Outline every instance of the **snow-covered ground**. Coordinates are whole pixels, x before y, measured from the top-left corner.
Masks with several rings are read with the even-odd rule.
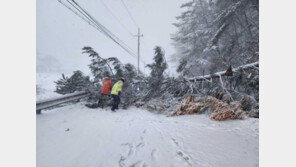
[[[95,109],[89,109],[80,103],[44,111],[41,115],[37,115],[37,166],[40,167],[109,167],[141,166],[160,167],[181,167],[185,166],[204,167],[254,167],[259,166],[259,140],[258,119],[249,118],[245,120],[226,121],[220,122],[212,121],[205,115],[190,115],[174,117],[169,117],[134,108],[123,110],[113,113],[109,110]]]
[[[61,95],[55,92],[55,83],[53,83],[62,77],[62,74],[58,73],[53,73],[47,72],[49,73],[36,73],[36,99],[37,101],[44,100],[57,97],[60,97]]]

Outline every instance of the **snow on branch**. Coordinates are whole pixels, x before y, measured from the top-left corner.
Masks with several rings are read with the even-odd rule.
[[[218,22],[222,22],[221,21],[226,19],[232,15],[238,8],[244,4],[243,2],[246,0],[242,0],[240,1],[239,1],[233,5],[228,8],[228,9],[222,11],[215,19],[212,24],[214,24]]]
[[[212,38],[209,43],[207,47],[204,51],[210,50],[213,46],[215,46],[222,35],[223,33],[226,29],[228,25],[229,24],[224,23],[218,30]]]
[[[187,80],[193,82],[207,80],[209,80],[213,78],[219,78],[219,76],[225,76],[226,70],[224,71],[217,72],[211,75],[200,76],[189,78],[184,78]],[[259,62],[257,61],[258,62],[253,62],[255,63],[248,64],[234,68],[231,70],[234,72],[239,71],[237,70],[242,69],[257,68],[259,66]]]
[[[217,23],[219,23],[220,24],[218,29],[212,38],[209,42],[207,46],[204,50],[204,52],[206,52],[212,50],[216,46],[218,41],[222,35],[223,33],[227,28],[229,24],[229,21],[231,21],[231,19],[229,19],[233,14],[234,13],[235,13],[237,9],[243,5],[246,0],[241,0],[239,1],[225,10],[220,14],[216,17],[216,18],[212,23],[213,25]]]

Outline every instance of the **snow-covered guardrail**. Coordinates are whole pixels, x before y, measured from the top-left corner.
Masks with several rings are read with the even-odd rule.
[[[51,107],[68,102],[80,99],[86,97],[88,97],[90,94],[87,92],[76,92],[74,93],[68,94],[61,97],[53,98],[45,100],[37,101],[36,104],[36,112],[37,114],[41,114],[41,110],[44,109]]]
[[[226,75],[226,71],[221,71],[210,75],[200,76],[190,78],[186,78],[186,80],[193,82],[205,80],[210,80],[212,78],[220,78],[218,77]],[[240,69],[256,68],[259,66],[259,62],[258,61],[250,64],[248,64],[234,68],[231,70],[234,72],[238,71]]]

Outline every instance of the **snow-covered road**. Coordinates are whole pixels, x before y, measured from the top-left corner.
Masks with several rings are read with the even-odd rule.
[[[37,115],[37,167],[123,167],[127,166],[174,167],[192,166],[197,167],[252,167],[259,166],[259,154],[258,119],[253,119],[249,118],[245,120],[217,122],[209,120],[208,116],[204,115],[190,115],[175,117],[168,117],[135,108],[131,108],[127,110],[120,110],[115,113],[105,110],[85,108],[82,104],[74,104],[46,111],[41,115]]]

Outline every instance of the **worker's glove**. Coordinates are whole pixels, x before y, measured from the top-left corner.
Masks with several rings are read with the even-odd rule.
[[[121,95],[121,91],[119,91],[118,94],[119,97]]]

